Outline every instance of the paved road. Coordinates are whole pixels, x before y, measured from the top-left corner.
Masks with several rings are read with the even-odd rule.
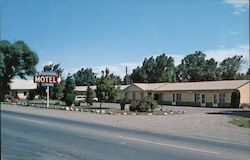
[[[150,132],[143,132],[143,131],[113,127],[97,124],[69,120],[23,113],[1,110],[1,158],[9,160],[19,159],[20,160],[32,160],[36,159],[41,160],[65,160],[85,159],[94,160],[126,160],[130,159],[139,160],[181,160],[189,159],[192,160],[200,160],[239,159],[246,160],[250,159],[250,146],[243,144],[236,144],[197,138],[193,138],[168,134],[162,134]]]

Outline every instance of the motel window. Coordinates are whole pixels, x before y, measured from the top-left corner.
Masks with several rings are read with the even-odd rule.
[[[181,94],[179,93],[176,94],[177,100],[177,102],[181,102]]]
[[[152,96],[152,92],[148,92],[148,96]]]
[[[219,102],[221,103],[225,103],[225,93],[221,94],[219,94]]]
[[[27,92],[24,92],[24,96],[28,95],[27,94]]]
[[[195,103],[196,102],[200,102],[200,94],[196,94],[198,93],[194,94]]]

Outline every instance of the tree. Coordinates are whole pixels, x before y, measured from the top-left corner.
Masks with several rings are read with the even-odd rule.
[[[156,57],[156,59],[155,59],[152,57],[148,58],[150,59],[145,58],[144,63],[143,61],[142,67],[137,67],[137,68],[133,70],[133,72],[130,76],[133,82],[144,82],[148,83],[169,82],[174,82],[175,80],[175,72],[174,59],[171,57],[169,57],[164,54],[161,55]]]
[[[87,69],[82,68],[82,69],[78,71],[74,74],[73,75],[73,76],[75,80],[75,82],[77,86],[88,85],[95,85],[96,81],[96,74],[94,73],[93,72],[91,68],[85,68]]]
[[[68,76],[66,79],[65,83],[65,87],[63,92],[64,94],[63,100],[65,101],[68,94],[69,96],[69,93],[71,98],[73,94],[75,97],[75,90],[74,92],[75,88],[75,84],[74,80],[72,76]]]
[[[236,77],[241,65],[243,56],[234,55],[236,56],[228,58],[227,58],[223,60],[220,64],[220,69],[222,73],[222,79],[225,80],[232,80],[236,79]]]
[[[93,91],[90,87],[89,85],[86,92],[86,100],[87,104],[88,104],[92,105],[94,96],[94,92]]]
[[[206,58],[206,55],[200,51],[196,51],[194,54],[190,54],[183,58],[181,64],[177,66],[176,73],[178,81],[184,82],[189,81],[194,81],[192,82],[199,81],[206,81],[219,80],[221,75],[218,67],[218,63],[212,58],[208,60],[204,59]]]
[[[22,41],[18,41],[12,44],[8,41],[7,40],[3,40],[1,41],[0,42],[0,71],[1,69],[0,76],[0,88],[1,92],[0,93],[0,101],[4,101],[4,95],[9,92],[10,88],[9,84],[10,84],[11,80],[16,76],[20,77],[22,79],[26,79],[28,75],[29,76],[35,75],[36,71],[35,67],[39,60],[39,59],[36,53],[32,51],[26,43]]]
[[[97,79],[97,84],[96,82],[97,87],[96,92],[97,98],[99,99],[100,103],[100,109],[102,105],[102,102],[114,102],[120,89],[116,86],[117,84],[116,78],[110,75],[110,72],[108,68],[106,68],[105,71],[102,71],[102,75],[101,78]]]

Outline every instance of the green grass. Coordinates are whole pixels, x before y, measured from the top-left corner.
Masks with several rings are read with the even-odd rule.
[[[231,122],[231,123],[240,127],[249,128],[250,128],[250,118],[244,118],[240,117],[242,118],[234,118]]]

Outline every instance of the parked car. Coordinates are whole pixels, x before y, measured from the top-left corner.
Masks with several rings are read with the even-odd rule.
[[[98,98],[94,97],[96,98],[93,98],[93,102],[98,102]]]
[[[82,103],[86,101],[86,96],[84,95],[77,95],[75,98],[75,105],[80,105],[80,103]]]

